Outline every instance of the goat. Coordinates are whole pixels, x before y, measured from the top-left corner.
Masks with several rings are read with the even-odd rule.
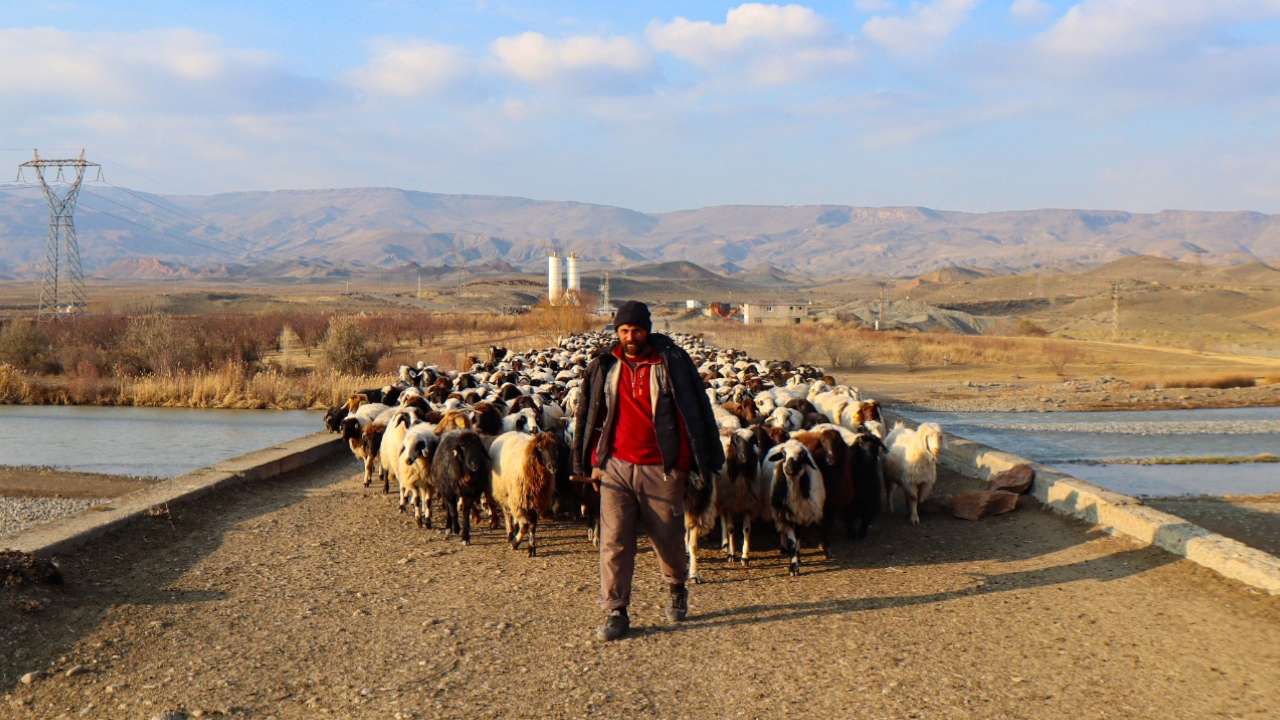
[[[529,539],[528,556],[536,556],[536,528],[539,517],[547,517],[550,512],[559,460],[559,443],[552,433],[544,432],[534,435],[512,430],[497,437],[489,449],[492,471],[492,494],[503,509],[508,541],[514,551],[518,549],[527,530]]]
[[[893,509],[893,486],[901,487],[909,509],[911,524],[919,524],[918,504],[927,499],[936,481],[936,461],[944,442],[940,426],[935,423],[925,423],[913,430],[898,423],[884,440],[884,444],[888,451],[884,465],[884,484],[891,513]]]

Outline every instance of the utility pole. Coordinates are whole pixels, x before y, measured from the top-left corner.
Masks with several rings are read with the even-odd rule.
[[[42,275],[37,320],[69,314],[79,314],[87,308],[87,301],[79,250],[73,222],[73,214],[81,183],[88,168],[97,168],[97,179],[101,181],[101,166],[96,163],[86,162],[83,148],[78,159],[43,159],[34,150],[34,159],[19,165],[19,180],[23,177],[22,169],[29,168],[34,170],[50,210],[50,216],[46,247],[46,259]],[[56,169],[54,181],[69,183],[68,189],[61,194],[51,188],[45,174],[46,167]],[[60,280],[64,276],[69,285],[69,302],[64,309],[62,305],[68,298],[60,292]],[[74,179],[68,179],[65,168],[74,169]],[[60,256],[65,256],[65,267],[60,267]]]
[[[884,327],[884,317],[885,295],[885,291],[887,284],[885,281],[878,281],[879,291],[879,310],[876,330],[882,330]]]
[[[1112,340],[1118,340],[1119,334],[1120,312],[1120,303],[1119,282],[1113,282],[1112,295],[1113,304],[1112,321]]]

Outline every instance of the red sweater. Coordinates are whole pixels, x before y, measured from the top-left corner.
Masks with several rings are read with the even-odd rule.
[[[662,465],[663,461],[654,424],[650,380],[652,367],[662,361],[654,351],[638,359],[634,371],[618,346],[613,352],[620,362],[618,392],[616,407],[617,419],[611,444],[612,455],[623,461],[638,465]],[[676,412],[681,443],[675,467],[687,471],[692,468],[692,455],[683,419]]]

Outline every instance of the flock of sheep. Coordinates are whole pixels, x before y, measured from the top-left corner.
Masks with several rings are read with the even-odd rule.
[[[503,521],[513,550],[528,537],[528,555],[535,556],[537,521],[557,512],[585,519],[589,539],[598,543],[599,492],[591,482],[575,482],[569,476],[574,417],[581,397],[581,379],[590,360],[614,344],[613,334],[591,333],[570,337],[553,348],[517,354],[493,346],[486,361],[471,357],[466,371],[444,371],[434,366],[401,366],[399,382],[385,387],[357,391],[325,415],[327,428],[340,434],[363,465],[365,487],[380,479],[388,493],[394,480],[399,489],[401,513],[412,509],[419,526],[431,527],[433,499],[440,499],[447,535],[458,535],[469,545],[472,523],[487,514],[491,529]],[[919,523],[918,507],[932,489],[944,435],[935,423],[886,430],[876,400],[862,400],[856,388],[838,384],[815,367],[752,360],[742,351],[706,347],[699,336],[672,335],[699,367],[719,427],[727,464],[710,478],[710,501],[702,512],[685,513],[691,580],[698,583],[697,542],[719,523],[728,561],[749,562],[752,521],[770,522],[776,527],[791,575],[799,575],[801,534],[816,534],[820,548],[830,557],[829,532],[842,521],[853,538],[862,539],[883,505],[901,489],[912,523]],[[740,527],[741,545],[734,543]]]

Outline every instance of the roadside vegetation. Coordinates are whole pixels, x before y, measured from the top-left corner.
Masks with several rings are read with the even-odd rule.
[[[909,372],[927,368],[998,365],[1045,369],[1064,376],[1072,365],[1101,364],[1114,360],[1110,352],[1084,348],[1070,341],[1050,339],[1016,323],[1001,327],[988,335],[964,335],[948,332],[877,331],[850,323],[818,324],[759,328],[730,323],[697,322],[689,330],[703,333],[718,345],[745,349],[758,357],[821,365],[832,371],[857,371],[879,366]]]
[[[448,369],[463,368],[471,357],[486,357],[489,345],[542,346],[560,336],[600,326],[601,321],[576,308],[539,308],[517,317],[477,313],[394,312],[352,315],[299,312],[236,316],[232,315],[175,316],[157,313],[132,317],[87,315],[72,321],[37,323],[27,319],[9,319],[0,326],[0,404],[70,404],[220,408],[320,408],[337,403],[354,388],[380,386],[393,381],[399,365],[421,361]]]

